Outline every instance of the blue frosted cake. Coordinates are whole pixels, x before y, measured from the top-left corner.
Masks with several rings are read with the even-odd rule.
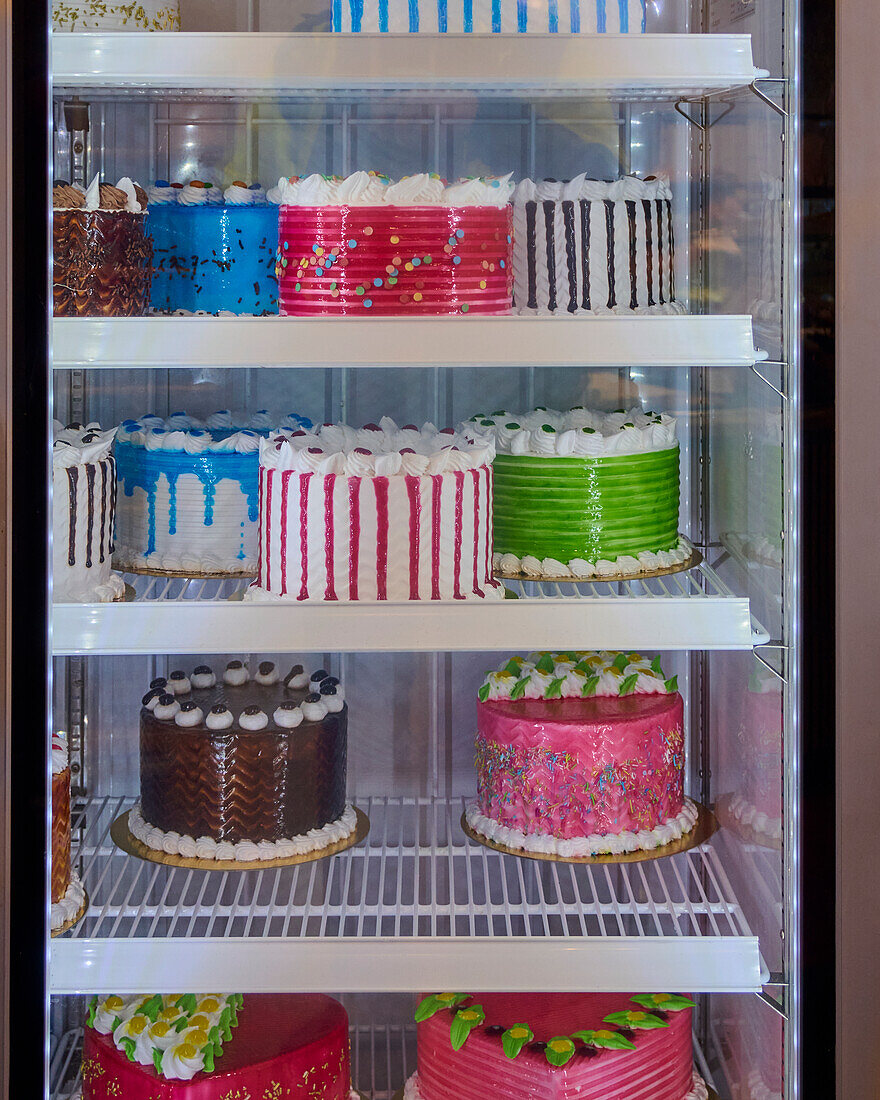
[[[351,0],[331,0],[331,29],[336,32],[395,33],[419,32],[430,33],[624,33],[637,34],[645,32],[645,0],[489,0]]]
[[[159,180],[149,191],[149,230],[153,240],[154,262],[150,308],[163,313],[225,313],[258,315],[278,313],[277,282],[273,271],[278,237],[278,206],[270,202],[259,184],[246,185],[237,181],[224,191],[200,180],[182,186]]]
[[[118,484],[114,565],[124,571],[190,576],[221,575],[251,576],[256,573],[257,555],[259,440],[275,430],[312,428],[311,420],[292,414],[280,420],[262,409],[244,427],[225,409],[201,421],[177,411],[166,419],[150,414],[135,420],[125,420],[117,432],[115,451]]]

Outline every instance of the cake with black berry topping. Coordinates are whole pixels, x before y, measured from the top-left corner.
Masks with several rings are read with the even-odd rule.
[[[149,849],[201,860],[246,862],[295,857],[322,849],[348,838],[357,828],[356,812],[346,800],[347,707],[340,681],[321,668],[310,674],[298,663],[282,679],[274,662],[261,661],[254,676],[241,660],[232,660],[218,677],[209,665],[200,665],[190,673],[179,670],[153,681],[143,700],[140,721],[140,802],[129,814],[129,832]]]

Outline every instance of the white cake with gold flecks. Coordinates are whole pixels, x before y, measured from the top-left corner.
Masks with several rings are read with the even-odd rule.
[[[121,31],[180,31],[179,0],[53,0],[53,32]]]

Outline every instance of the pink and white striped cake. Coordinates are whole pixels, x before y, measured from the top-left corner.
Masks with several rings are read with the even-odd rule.
[[[438,430],[432,425],[400,427],[385,418],[358,430],[346,425],[325,425],[312,432],[285,432],[262,443],[260,456],[258,576],[247,598],[276,598],[303,601],[413,601],[503,597],[503,589],[492,577],[492,443],[471,443],[451,429]]]
[[[472,830],[497,844],[531,853],[574,857],[660,848],[687,833],[697,821],[696,806],[683,795],[684,752],[683,703],[674,677],[666,681],[658,663],[633,653],[539,653],[527,661],[514,656],[503,669],[489,674],[479,691],[476,751],[478,798],[466,811]]]

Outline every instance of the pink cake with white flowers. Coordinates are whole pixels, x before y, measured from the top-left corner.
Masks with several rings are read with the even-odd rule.
[[[522,1100],[707,1100],[706,1084],[694,1070],[692,1048],[692,999],[674,994],[610,993],[486,993],[473,995],[444,993],[422,999],[416,1011],[418,1071],[405,1083],[404,1100],[485,1100],[489,1097]]]
[[[689,832],[697,821],[697,808],[683,793],[684,744],[682,699],[677,690],[677,678],[665,679],[658,657],[652,661],[634,653],[538,653],[529,660],[514,657],[501,670],[489,673],[479,691],[476,753],[479,798],[466,810],[470,829],[496,844],[530,853],[575,857],[661,848]]]

